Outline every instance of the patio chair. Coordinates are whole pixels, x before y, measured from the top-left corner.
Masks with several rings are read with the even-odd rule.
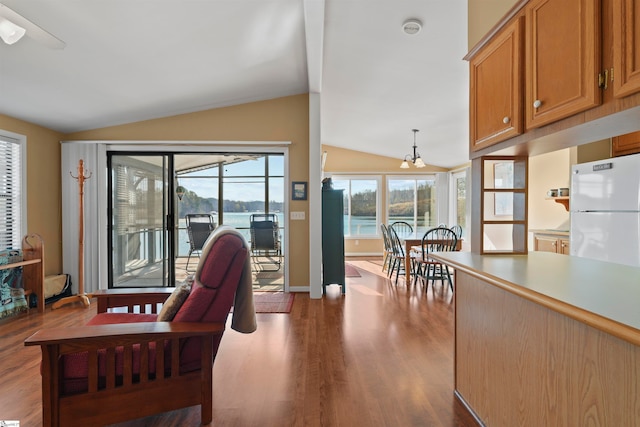
[[[268,264],[277,266],[276,272],[280,269],[282,262],[282,253],[280,237],[280,232],[277,215],[275,214],[251,214],[250,219],[251,254],[255,266]]]
[[[94,426],[112,424],[195,405],[201,405],[201,424],[211,424],[213,411],[212,396],[213,383],[212,368],[224,332],[226,319],[233,303],[232,329],[248,334],[257,328],[251,283],[251,269],[248,244],[238,231],[226,225],[217,228],[204,245],[192,285],[182,284],[169,293],[166,288],[137,290],[133,289],[110,289],[93,295],[98,298],[98,314],[85,326],[41,330],[25,340],[25,345],[40,345],[42,352],[41,366],[43,426]],[[158,313],[156,302],[164,300],[164,304]],[[119,308],[109,311],[107,306]]]
[[[215,227],[215,223],[213,221],[213,217],[209,214],[187,214],[185,217],[188,236],[190,245],[187,263],[185,269],[187,272],[191,255],[195,252],[201,253],[204,244],[207,239]]]

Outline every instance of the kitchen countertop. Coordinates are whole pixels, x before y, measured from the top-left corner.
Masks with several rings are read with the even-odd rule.
[[[527,255],[484,255],[468,252],[443,252],[430,255],[435,259],[522,297],[636,345],[640,345],[640,268],[565,255],[543,252],[531,252]]]
[[[570,233],[569,230],[547,229],[530,229],[529,232],[539,234],[552,235],[568,237]]]

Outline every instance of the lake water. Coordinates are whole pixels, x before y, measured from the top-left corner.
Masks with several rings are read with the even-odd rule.
[[[351,233],[349,233],[348,216],[344,215],[344,233],[352,237],[361,236],[371,236],[376,235],[377,231],[376,221],[375,217],[352,217],[351,222]],[[224,223],[238,229],[245,237],[250,242],[250,220],[251,212],[224,212]],[[189,252],[189,242],[185,220],[180,218],[178,235],[179,247],[179,256],[187,256]],[[284,213],[276,213],[281,230],[282,243],[284,248]],[[214,222],[218,225],[218,217],[214,214]]]

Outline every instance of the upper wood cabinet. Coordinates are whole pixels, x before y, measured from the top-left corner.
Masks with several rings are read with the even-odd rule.
[[[601,37],[599,0],[533,0],[526,7],[526,59],[525,64],[526,80],[525,112],[527,129],[539,127],[599,105],[601,101],[601,92],[598,86],[598,74],[600,70],[600,43]]]
[[[612,155],[613,157],[631,154],[640,153],[640,132],[635,132],[627,134],[621,135],[612,138]]]
[[[640,1],[634,0],[613,0],[613,52],[614,70],[613,85],[615,97],[623,97],[634,93],[640,91]]]
[[[521,134],[523,129],[522,110],[522,51],[523,47],[522,28],[522,19],[517,19],[506,27],[476,56],[470,62],[470,132],[471,150],[477,150],[515,136]]]

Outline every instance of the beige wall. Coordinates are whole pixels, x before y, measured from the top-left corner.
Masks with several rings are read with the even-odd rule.
[[[517,0],[468,0],[468,47],[470,49],[484,37],[498,22],[517,2]]]
[[[577,158],[575,163],[583,163],[605,159],[610,158],[611,156],[611,139],[606,139],[583,145],[576,147]]]
[[[528,195],[529,211],[529,229],[552,229],[569,230],[569,215],[564,206],[551,200],[546,200],[548,190],[566,187],[570,189],[571,155],[572,148],[535,156],[529,158],[529,191]],[[530,251],[534,247],[530,245]]]
[[[309,103],[308,94],[270,100],[139,122],[65,135],[65,140],[88,140],[135,141],[153,140],[176,141],[290,141],[289,152],[289,181],[309,181],[308,171],[309,159]],[[290,286],[309,286],[309,224],[308,220],[289,221],[289,244]],[[290,211],[304,211],[309,219],[308,201],[290,201]]]
[[[30,123],[0,114],[0,129],[26,136],[27,143],[27,233],[36,233],[42,236],[44,242],[45,274],[49,275],[61,273],[62,266],[61,255],[62,240],[61,235],[61,197],[60,142],[62,134]]]

